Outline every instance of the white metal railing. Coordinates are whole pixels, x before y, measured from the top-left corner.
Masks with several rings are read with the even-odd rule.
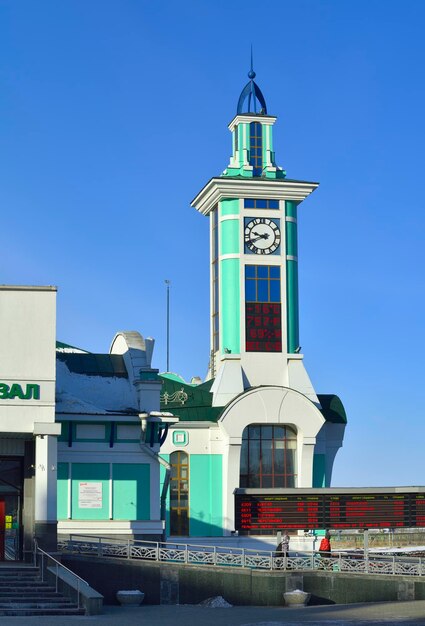
[[[225,546],[215,546],[146,541],[127,539],[112,539],[99,536],[72,535],[67,539],[59,539],[58,549],[65,553],[90,555],[102,557],[116,557],[174,563],[214,566],[245,567],[258,570],[324,570],[336,572],[400,575],[425,576],[425,559],[414,557],[405,557],[387,556],[370,553],[363,555],[333,552],[331,557],[323,557],[317,552],[290,553],[286,556],[278,556],[275,552]]]
[[[87,582],[61,563],[50,554],[39,547],[36,540],[34,540],[34,552],[33,554],[35,567],[40,567],[41,579],[43,583],[45,580],[45,572],[47,568],[47,565],[51,560],[54,564],[54,568],[55,582],[55,592],[58,593],[59,570],[64,571],[76,579],[77,603],[77,608],[80,609],[80,591],[81,583],[88,586]]]

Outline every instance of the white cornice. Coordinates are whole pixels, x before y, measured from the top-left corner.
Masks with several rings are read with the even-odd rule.
[[[274,124],[277,118],[274,116],[270,116],[257,114],[243,114],[241,115],[236,115],[233,119],[228,126],[229,130],[232,132],[236,124],[243,123],[260,122],[264,125],[270,125],[270,126]]]
[[[56,292],[58,287],[54,286],[22,285],[9,285],[1,284],[0,289],[2,291],[51,291]]]
[[[318,187],[319,183],[313,182],[289,180],[285,179],[241,178],[218,177],[210,180],[192,201],[191,205],[204,215],[208,215],[211,210],[218,202],[224,198],[252,198],[303,201],[307,197]]]

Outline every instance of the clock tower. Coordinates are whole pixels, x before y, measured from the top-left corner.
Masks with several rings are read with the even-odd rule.
[[[317,187],[318,183],[287,179],[285,170],[276,164],[273,140],[273,127],[277,118],[269,114],[264,96],[254,80],[256,76],[251,64],[249,81],[242,91],[238,102],[236,115],[228,126],[232,136],[232,153],[229,164],[221,175],[210,180],[192,201],[192,206],[210,218],[211,341],[209,378],[213,378],[213,406],[223,406],[246,389],[264,385],[275,385],[298,390],[320,407],[319,401],[304,367],[299,338],[297,226],[298,207]]]
[[[229,164],[222,174],[211,179],[192,200],[192,206],[210,219],[210,361],[207,381],[187,383],[175,374],[164,374],[163,410],[172,410],[179,418],[162,450],[169,458],[175,480],[170,501],[170,533],[194,536],[230,535],[235,532],[235,490],[255,489],[255,493],[286,488],[330,487],[334,459],[342,443],[347,420],[341,400],[335,394],[316,394],[303,363],[299,337],[297,219],[299,206],[317,187],[318,183],[288,179],[285,170],[276,163],[273,140],[275,117],[269,114],[264,96],[256,83],[252,63],[249,79],[240,96],[235,116],[228,126],[232,136],[232,151]],[[261,531],[273,533],[273,528],[267,526]]]

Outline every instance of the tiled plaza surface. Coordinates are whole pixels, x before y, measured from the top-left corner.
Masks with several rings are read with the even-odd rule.
[[[419,624],[425,626],[425,601],[413,601],[411,602],[399,602],[347,605],[338,605],[300,608],[268,607],[248,607],[210,608],[194,605],[172,606],[159,606],[143,605],[137,608],[105,607],[103,614],[98,616],[78,617],[0,617],[0,624],[38,626],[45,625],[88,626],[96,624],[108,626],[134,626],[140,624],[144,626],[198,626],[294,626],[306,624],[320,626],[340,626],[347,624],[380,626],[386,624],[394,625]]]

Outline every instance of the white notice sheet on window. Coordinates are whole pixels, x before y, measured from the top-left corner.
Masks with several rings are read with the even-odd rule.
[[[102,482],[80,482],[79,485],[78,500],[78,504],[79,508],[86,508],[91,509],[102,508],[103,504],[102,499]]]

